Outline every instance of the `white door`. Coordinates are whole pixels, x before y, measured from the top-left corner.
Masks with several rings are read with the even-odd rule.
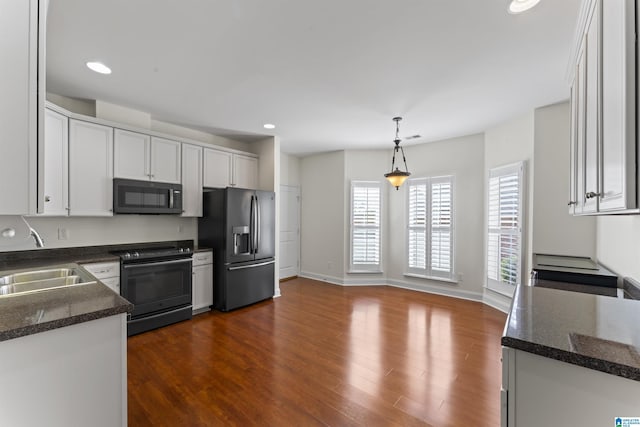
[[[279,275],[280,279],[297,276],[299,272],[299,258],[300,236],[299,232],[300,192],[299,187],[282,185],[280,188],[279,201],[280,199],[280,266]]]

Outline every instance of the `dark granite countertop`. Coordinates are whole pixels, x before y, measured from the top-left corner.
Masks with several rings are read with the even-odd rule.
[[[16,338],[131,311],[134,305],[97,280],[96,282],[25,294],[0,297],[0,341]],[[56,266],[72,263],[79,264],[119,261],[119,257],[111,252],[133,249],[173,246],[193,247],[193,240],[171,242],[155,242],[113,245],[30,250],[0,253],[0,272]],[[90,273],[84,270],[91,277]]]
[[[133,311],[133,305],[109,288],[98,281],[94,281],[86,284],[72,285],[59,288],[24,294],[0,297],[0,341],[4,341],[88,321]]]
[[[502,345],[546,357],[634,380],[640,381],[640,301],[539,287],[520,285],[516,290],[502,339]]]

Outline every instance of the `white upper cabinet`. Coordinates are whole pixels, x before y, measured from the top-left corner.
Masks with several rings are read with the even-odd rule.
[[[203,180],[204,187],[223,188],[231,185],[232,153],[206,148],[204,150],[204,167]]]
[[[598,150],[600,125],[599,120],[599,88],[600,71],[598,65],[600,61],[599,54],[600,48],[599,44],[600,36],[600,30],[599,26],[600,18],[599,8],[596,7],[587,25],[585,44],[586,71],[585,90],[585,141],[584,156],[585,192],[582,213],[589,213],[596,212],[598,208],[598,196],[599,191],[598,184]]]
[[[203,150],[200,146],[182,143],[182,195],[183,211],[182,216],[193,217],[201,217],[203,210],[202,198],[203,188]]]
[[[571,171],[570,188],[570,212],[577,214],[636,213],[638,208],[638,151],[636,137],[636,43],[635,2],[623,0],[591,0],[584,3],[582,14],[586,16],[584,30],[578,42],[575,72],[571,93],[572,107]]]
[[[149,180],[151,175],[150,168],[150,160],[151,136],[139,133],[127,131],[120,129],[114,129],[114,177],[138,180]]]
[[[258,159],[254,157],[245,155],[232,153],[213,149],[204,148],[204,187],[222,188],[229,187],[235,187],[252,189],[256,189],[258,185]]]
[[[41,107],[38,98],[38,39],[39,35],[38,20],[38,0],[3,0],[0,9],[0,55],[2,59],[0,86],[0,179],[0,215],[7,215],[36,213],[37,193],[38,160],[37,155],[38,111]]]
[[[116,129],[114,137],[114,177],[122,178],[173,183],[180,183],[181,179],[181,146],[180,142],[154,137],[140,133]]]
[[[68,117],[51,110],[45,109],[44,152],[44,208],[42,214],[52,216],[68,216]]]
[[[181,183],[181,143],[179,142],[157,137],[151,137],[151,179],[155,181],[173,183]]]
[[[69,214],[77,216],[112,216],[113,207],[113,128],[70,118],[69,123]]]
[[[240,188],[257,189],[258,185],[258,158],[234,154],[233,159],[233,185]]]
[[[601,36],[602,56],[601,62],[602,68],[601,90],[602,96],[602,139],[600,169],[600,201],[599,210],[603,212],[637,208],[636,155],[637,151],[636,136],[636,54],[635,1],[619,0],[601,0],[602,25]]]

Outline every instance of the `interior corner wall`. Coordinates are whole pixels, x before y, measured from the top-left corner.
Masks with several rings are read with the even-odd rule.
[[[339,151],[308,156],[301,159],[300,164],[301,208],[301,262],[300,275],[340,284],[344,275],[344,195],[345,155],[343,151]]]
[[[388,201],[389,240],[387,251],[389,258],[387,264],[387,278],[391,285],[478,300],[482,295],[484,223],[483,197],[484,179],[484,139],[482,133],[452,139],[404,147],[412,178],[429,177],[448,175],[454,175],[454,270],[459,279],[457,284],[405,276],[406,256],[406,216],[407,202],[406,187],[397,191],[390,187]]]
[[[534,169],[534,137],[535,121],[534,110],[503,123],[490,129],[485,132],[485,174],[483,179],[484,191],[484,211],[488,210],[486,203],[487,195],[486,184],[488,180],[488,174],[490,169],[515,163],[521,161],[526,161],[525,180],[525,194],[524,213],[525,231],[522,255],[522,282],[526,283],[528,276],[527,272],[531,269],[533,231],[532,227],[533,221],[533,186],[535,182]],[[510,299],[490,291],[485,291],[485,298],[488,293],[493,298],[499,299],[502,304],[509,304]],[[486,257],[486,245],[483,245],[483,280],[486,284],[487,273],[484,264]],[[486,228],[486,218],[483,227],[483,235]]]
[[[624,277],[630,277],[640,282],[640,215],[608,215],[597,217],[597,260],[619,276]]]
[[[596,258],[596,218],[591,216],[573,216],[568,213],[570,161],[570,103],[564,102],[540,108],[535,110],[534,151],[534,160],[535,170],[533,182],[533,193],[532,252],[537,253],[582,256]]]

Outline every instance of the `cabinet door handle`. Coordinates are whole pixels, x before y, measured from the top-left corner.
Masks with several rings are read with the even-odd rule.
[[[601,194],[599,193],[592,192],[589,192],[585,193],[585,198],[589,199],[601,196]]]
[[[568,206],[577,205],[577,202],[575,201],[569,201],[568,204]]]
[[[45,202],[49,202],[51,201],[51,197],[49,196],[45,196],[44,198]]]

